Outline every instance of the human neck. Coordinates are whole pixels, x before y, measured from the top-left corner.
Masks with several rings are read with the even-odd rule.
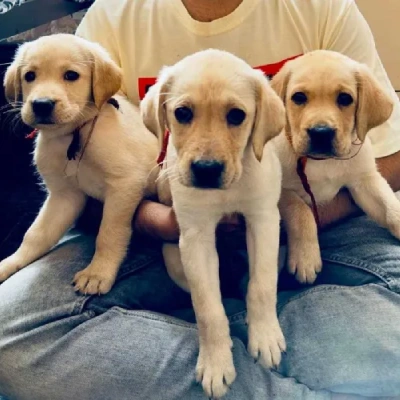
[[[222,18],[230,14],[241,4],[243,0],[182,0],[183,4],[192,18],[200,22],[210,22],[217,19]]]

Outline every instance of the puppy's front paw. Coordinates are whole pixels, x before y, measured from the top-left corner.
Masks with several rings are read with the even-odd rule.
[[[236,378],[236,373],[233,362],[232,350],[232,342],[230,339],[227,343],[212,349],[205,346],[201,346],[198,360],[196,368],[196,381],[201,382],[204,390],[208,397],[215,399],[219,399],[225,395],[229,388]]]
[[[281,353],[286,350],[286,345],[284,336],[280,327],[277,317],[275,322],[268,321],[259,321],[249,322],[249,334],[248,351],[253,358],[257,361],[265,368],[278,367],[281,360]]]
[[[74,285],[76,291],[79,291],[84,294],[105,294],[110,291],[114,283],[116,278],[115,274],[108,270],[106,266],[93,263],[88,266],[88,267],[81,271],[76,274],[73,281]]]
[[[24,267],[24,265],[18,259],[15,255],[12,255],[0,262],[0,282],[2,282],[9,278],[11,276]]]
[[[295,275],[297,280],[301,283],[312,284],[316,279],[318,274],[322,268],[322,261],[318,241],[304,241],[289,247],[289,257],[288,266],[289,272]]]

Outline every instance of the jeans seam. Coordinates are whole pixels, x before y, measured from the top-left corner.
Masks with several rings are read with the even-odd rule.
[[[370,263],[352,258],[350,258],[340,255],[333,255],[327,256],[323,255],[322,257],[323,261],[331,262],[343,265],[348,267],[355,268],[362,270],[371,274],[375,276],[381,280],[390,287],[391,283],[395,280],[387,273],[383,269],[376,265],[371,265]]]
[[[197,330],[196,323],[191,323],[168,315],[162,314],[156,312],[145,310],[146,311],[140,310],[127,310],[117,306],[116,306],[109,309],[122,314],[129,315],[134,314],[147,319],[157,321],[162,321],[174,325],[183,327],[187,327],[192,329]],[[232,323],[239,321],[246,315],[246,311],[242,311],[228,318],[229,322]]]
[[[122,279],[131,274],[141,270],[146,267],[155,262],[158,261],[159,257],[154,255],[145,255],[147,256],[141,258],[140,261],[135,261],[133,264],[132,262],[133,268],[129,268],[129,270],[124,270],[122,267],[121,274],[117,276],[116,282]]]
[[[196,324],[190,323],[171,316],[166,315],[151,311],[133,310],[127,310],[117,306],[110,308],[109,311],[125,315],[132,316],[132,315],[141,317],[149,320],[163,322],[173,325],[181,327],[189,328],[193,330],[197,330]]]
[[[234,323],[238,321],[241,321],[246,318],[246,314],[247,314],[246,310],[243,310],[228,317],[228,321],[231,323]]]
[[[325,292],[338,290],[342,290],[351,291],[356,290],[364,286],[371,286],[380,287],[382,286],[372,283],[371,284],[360,286],[353,286],[331,285],[321,285],[311,288],[296,295],[292,297],[286,302],[278,307],[278,314],[291,303],[295,301],[299,300],[307,296],[316,292]]]
[[[114,284],[119,281],[132,274],[136,273],[141,270],[147,267],[157,260],[156,257],[151,256],[147,256],[140,259],[140,261],[136,261],[132,264],[133,266],[137,265],[137,266],[126,271],[117,276],[116,282]],[[80,295],[79,299],[73,304],[71,315],[80,314],[84,312],[84,308],[87,302],[97,295]]]

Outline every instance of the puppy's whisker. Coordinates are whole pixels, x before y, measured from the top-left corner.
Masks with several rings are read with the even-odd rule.
[[[0,110],[1,111],[6,109],[7,111],[9,110],[13,110],[20,111],[22,107],[22,105],[14,105],[16,106],[8,104],[6,105],[1,107]]]
[[[20,114],[21,113],[16,113],[18,114],[13,115],[11,120],[9,124],[11,128],[10,131],[11,132],[14,134],[18,134],[18,137],[20,133],[20,129],[17,129],[17,127],[21,128],[22,127],[18,125],[21,125],[22,121]]]
[[[171,95],[176,97],[177,93],[178,92],[161,92],[160,95]]]
[[[166,172],[162,171],[161,171],[156,180],[156,182],[163,180],[169,179],[168,178],[168,176]]]
[[[164,176],[168,177],[170,180],[176,177],[180,178],[179,177],[179,174],[177,170],[175,168],[171,167],[168,168],[164,170],[163,171],[161,175],[161,176],[165,177]]]
[[[13,108],[2,112],[2,114],[6,114],[19,113],[20,111],[20,109],[15,109]]]
[[[171,101],[176,101],[177,105],[179,105],[179,103],[184,102],[181,100],[185,99],[185,96],[183,95],[179,96],[174,96],[166,99],[162,104],[164,105],[170,102]]]
[[[79,65],[91,65],[95,64],[95,61],[93,60],[83,60],[79,61],[75,61],[74,64]]]
[[[154,171],[160,167],[157,165],[156,165],[152,167],[147,176],[147,178],[149,178],[153,172]],[[157,179],[156,177],[155,182],[157,182],[159,178],[159,176],[157,176]]]
[[[7,109],[7,108],[12,110],[16,109],[18,112],[22,107],[22,103],[20,104],[7,104],[1,107],[0,108],[0,113],[3,110]]]

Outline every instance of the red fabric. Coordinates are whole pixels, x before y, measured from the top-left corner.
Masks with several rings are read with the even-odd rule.
[[[262,70],[264,74],[270,78],[277,74],[281,68],[285,65],[285,63],[294,59],[301,56],[303,54],[299,54],[280,61],[276,63],[258,66],[254,69]],[[156,83],[156,77],[138,77],[138,90],[139,98],[141,101],[144,97],[147,91],[152,85]]]
[[[265,75],[271,77],[277,74],[280,70],[286,63],[287,62],[295,59],[301,56],[303,54],[299,54],[273,64],[264,65],[256,67],[254,68],[263,71]]]

